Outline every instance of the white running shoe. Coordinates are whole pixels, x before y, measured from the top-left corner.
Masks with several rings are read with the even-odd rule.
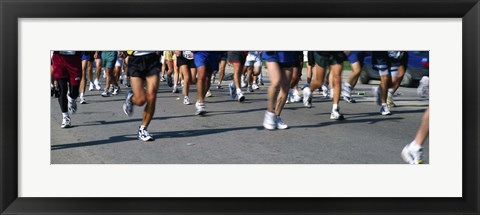
[[[417,89],[417,95],[421,96],[419,97],[428,98],[429,96],[429,77],[427,76],[423,76],[419,83],[419,85]]]
[[[321,89],[322,87],[322,94],[324,98],[328,98],[329,96],[329,90],[327,86],[326,85],[322,85]],[[331,95],[332,97],[334,96],[332,95]]]
[[[113,93],[114,89],[113,83],[112,85],[111,83],[108,89],[109,92],[112,93]]]
[[[86,104],[86,100],[84,96],[81,96],[80,99],[80,104]]]
[[[287,129],[288,127],[289,126],[285,123],[283,121],[280,116],[277,116],[276,119],[276,128],[281,130],[283,129]]]
[[[252,85],[252,89],[255,90],[259,89],[260,88],[257,83],[254,82]]]
[[[190,100],[188,96],[184,96],[183,104],[188,105],[192,104],[191,103]]]
[[[356,101],[352,98],[351,94],[352,88],[350,84],[346,82],[343,82],[342,85],[341,95],[344,100],[349,103],[355,103]]]
[[[164,75],[162,76],[161,77],[160,81],[163,82],[167,81],[166,80]]]
[[[89,91],[95,90],[94,89],[94,84],[91,82],[90,81],[89,87]]]
[[[70,128],[71,126],[71,120],[69,116],[64,116],[66,117],[63,117],[62,121],[61,128]]]
[[[102,92],[101,96],[104,97],[110,97],[111,95],[111,94],[108,90],[104,90],[106,91]]]
[[[153,141],[154,139],[144,127],[143,130],[141,126],[140,125],[138,132],[138,139],[144,141],[144,142],[149,141]]]
[[[233,82],[232,82],[229,84],[230,96],[232,99],[236,98],[237,95],[236,92],[235,86]]]
[[[112,95],[117,95],[119,93],[120,89],[118,86],[115,86],[113,90]]]
[[[131,100],[133,96],[133,94],[132,90],[129,90],[126,95],[125,100],[123,106],[124,113],[128,116],[131,116],[133,112],[133,105]]]
[[[174,85],[173,88],[172,93],[179,93],[179,91],[177,85]]]
[[[248,92],[254,92],[254,90],[252,86],[248,86],[247,89]]]
[[[198,115],[202,115],[206,113],[206,107],[204,103],[200,103],[197,101],[195,105],[196,109],[196,113],[194,114]]]
[[[312,107],[312,96],[310,90],[310,88],[309,87],[305,87],[303,91],[303,102],[305,107],[310,108]]]
[[[96,80],[95,78],[94,83],[96,90],[101,90],[101,87],[99,82],[97,78]]]
[[[302,101],[302,97],[300,97],[298,90],[294,89],[292,93],[291,100],[292,103],[297,103],[301,101]]]
[[[344,118],[344,116],[343,115],[339,113],[339,109],[338,108],[336,109],[332,109],[332,110],[331,114],[330,119],[335,120],[343,120]]]
[[[264,128],[269,129],[267,130],[272,130],[276,129],[277,124],[276,117],[275,113],[270,112],[266,111],[265,114],[263,124]]]
[[[413,141],[411,143],[406,145],[403,149],[401,153],[401,156],[403,160],[407,163],[412,164],[422,164],[423,162],[423,147],[419,146],[415,147],[416,146],[412,145],[416,143]],[[415,148],[419,148],[417,150],[413,149]]]
[[[389,91],[387,95],[387,104],[388,108],[396,107],[396,103],[395,105],[393,98],[393,93]]]
[[[237,94],[237,98],[238,102],[243,102],[245,99],[245,95],[244,97],[243,92],[240,91],[240,92],[235,93]]]
[[[213,95],[209,89],[206,93],[206,97],[213,97]]]
[[[387,105],[381,105],[380,110],[381,115],[391,115],[391,113]]]
[[[71,97],[67,95],[68,103],[68,112],[71,114],[75,114],[77,110],[77,106],[76,99],[69,98]]]

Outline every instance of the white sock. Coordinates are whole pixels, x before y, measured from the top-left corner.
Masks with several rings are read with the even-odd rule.
[[[69,117],[69,113],[67,112],[63,113],[62,111],[62,116],[63,118],[68,117]]]
[[[338,104],[333,104],[332,110],[336,110],[334,111],[338,110]]]
[[[140,130],[145,130],[146,128],[146,126],[142,125],[140,126]]]
[[[80,97],[84,97],[84,93],[80,93]]]
[[[387,104],[386,103],[382,103],[381,106],[387,106]]]
[[[243,91],[239,88],[236,89],[237,94],[242,92]]]

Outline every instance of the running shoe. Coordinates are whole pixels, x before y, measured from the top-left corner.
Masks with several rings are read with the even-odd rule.
[[[247,87],[247,82],[246,84],[245,76],[242,75],[241,84],[241,88],[243,88]]]
[[[355,101],[352,97],[346,96],[342,96],[343,100],[344,100],[349,103],[356,103],[356,99]]]
[[[284,120],[280,119],[282,118],[278,116],[276,118],[276,128],[281,130],[283,129],[287,129],[288,127],[288,125],[282,121]]]
[[[217,87],[217,89],[223,89],[222,85],[220,84],[218,84]]]
[[[209,89],[208,91],[207,91],[205,96],[208,97],[213,97],[213,95]]]
[[[163,82],[167,81],[166,80],[164,75],[162,76],[161,77],[160,81]]]
[[[381,115],[391,115],[391,113],[387,105],[385,104],[386,105],[381,105],[380,111]]]
[[[86,100],[85,97],[81,96],[80,99],[80,104],[86,104]]]
[[[138,139],[144,141],[144,142],[149,141],[153,141],[154,139],[149,133],[146,129],[147,128],[142,128],[140,125],[138,132]]]
[[[114,89],[114,87],[111,83],[108,89],[109,92],[112,93],[113,93]]]
[[[260,85],[262,85],[263,87],[264,83],[262,79],[260,81]]]
[[[427,76],[423,76],[419,83],[419,85],[417,89],[417,95],[421,96],[419,97],[428,98],[429,96],[429,77]]]
[[[183,102],[183,104],[188,105],[192,104],[191,103],[190,100],[188,96],[185,96]]]
[[[120,87],[116,86],[115,86],[113,90],[112,95],[117,95],[120,91]]]
[[[324,84],[321,88],[322,88],[322,94],[324,98],[330,97],[329,96],[329,91],[328,87]]]
[[[292,92],[291,101],[293,103],[297,103],[302,101],[302,97],[300,97],[298,90],[294,89]]]
[[[91,82],[90,81],[89,87],[89,91],[95,90],[94,89],[94,84]]]
[[[346,102],[351,103],[355,103],[356,101],[352,98],[351,94],[352,88],[350,84],[346,82],[343,82],[342,84],[342,88],[341,93],[342,97]]]
[[[236,91],[235,86],[233,82],[232,82],[229,84],[230,96],[232,99],[236,98],[237,94],[236,96]]]
[[[343,115],[339,113],[339,109],[338,108],[336,109],[332,109],[332,110],[331,114],[330,119],[335,120],[343,120],[344,118],[344,116]]]
[[[133,96],[133,94],[132,90],[129,90],[126,95],[125,100],[123,106],[124,113],[128,116],[131,116],[133,112],[133,104],[131,100]]]
[[[94,83],[96,90],[101,90],[101,87],[99,82],[97,78],[96,80],[95,78]]]
[[[410,142],[412,143],[406,145],[403,149],[401,153],[401,156],[403,160],[407,163],[412,164],[422,164],[423,162],[423,147],[420,146],[418,147],[413,146],[414,142]],[[417,150],[414,149],[417,148]]]
[[[248,92],[254,92],[254,90],[252,86],[248,86],[247,89]]]
[[[111,94],[108,90],[104,90],[106,91],[102,92],[101,96],[104,97],[110,97],[111,95]]]
[[[202,115],[206,113],[206,107],[204,103],[200,103],[197,101],[195,105],[196,109],[196,113],[194,114],[198,115]]]
[[[167,83],[168,87],[173,87],[173,81],[171,75],[168,75],[167,78]]]
[[[393,96],[392,92],[389,91],[387,95],[387,104],[388,108],[391,108],[396,107],[396,104],[394,103]]]
[[[62,121],[61,128],[70,128],[71,126],[71,120],[69,116],[64,116],[66,117],[63,117]]]
[[[269,129],[267,130],[272,130],[276,129],[277,123],[276,117],[275,113],[270,112],[266,111],[265,114],[263,124],[264,128]]]
[[[68,103],[68,112],[71,114],[75,114],[77,110],[77,108],[76,99],[72,99],[71,97],[67,95]]]
[[[260,88],[257,84],[257,83],[254,82],[252,85],[252,89],[255,90],[259,89]]]
[[[179,93],[178,87],[176,85],[174,86],[173,87],[172,93]]]
[[[243,92],[239,91],[241,92],[237,92],[237,98],[238,102],[243,102],[245,99],[245,95],[244,97]]]
[[[305,107],[310,108],[312,107],[312,96],[310,90],[310,88],[309,87],[305,87],[303,91],[303,102]]]

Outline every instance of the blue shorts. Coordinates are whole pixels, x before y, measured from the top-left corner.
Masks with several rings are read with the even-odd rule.
[[[279,62],[279,58],[277,52],[275,51],[263,51],[262,54],[262,59],[268,62]]]
[[[93,53],[90,51],[86,51],[82,52],[81,62],[82,61],[86,60],[92,62],[94,60],[93,57]]]
[[[359,61],[358,54],[358,52],[356,51],[351,51],[347,57],[349,62],[351,63],[349,64],[352,64]]]
[[[198,68],[204,66],[206,67],[206,72],[209,72],[218,71],[219,67],[219,64],[221,56],[219,52],[213,51],[197,51],[195,52],[194,53],[194,61],[196,68]]]

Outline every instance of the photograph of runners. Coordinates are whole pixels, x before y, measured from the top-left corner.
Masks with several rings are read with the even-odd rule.
[[[317,51],[198,51],[194,50],[140,51],[109,50],[89,51],[52,50],[50,74],[51,100],[50,104],[51,164],[429,164],[429,51]]]

